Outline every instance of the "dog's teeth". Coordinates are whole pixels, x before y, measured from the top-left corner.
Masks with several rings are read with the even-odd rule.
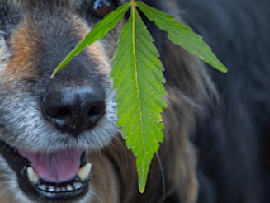
[[[61,191],[66,191],[66,187],[62,186],[64,187],[61,187]]]
[[[39,176],[34,170],[32,167],[27,167],[26,169],[28,180],[29,178],[29,181],[33,182],[35,184],[39,181],[40,177]]]
[[[58,192],[60,192],[62,190],[58,187],[56,187],[55,191]]]
[[[82,187],[82,183],[78,182],[74,182],[73,185],[74,189],[77,190]]]
[[[69,185],[67,185],[67,191],[73,191],[73,187]]]
[[[38,186],[39,189],[43,191],[47,190],[46,189],[46,186],[45,185],[42,185]]]
[[[49,192],[54,192],[55,191],[54,186],[49,186]]]
[[[78,177],[82,180],[80,181],[84,181],[86,180],[88,176],[91,171],[92,167],[92,164],[91,163],[87,163],[84,167],[81,167],[78,171]]]

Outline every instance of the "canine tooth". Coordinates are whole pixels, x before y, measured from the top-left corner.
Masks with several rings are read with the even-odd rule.
[[[55,191],[58,192],[60,192],[62,190],[58,187],[56,187]]]
[[[80,181],[84,181],[86,180],[88,176],[91,171],[92,167],[92,164],[91,163],[87,163],[84,167],[81,167],[78,171],[78,177],[82,180]]]
[[[40,185],[37,187],[41,190],[45,191],[46,190],[46,186],[44,185]]]
[[[28,180],[29,178],[29,181],[33,182],[35,184],[39,181],[40,177],[39,176],[34,170],[32,167],[27,167],[26,169]]]
[[[63,186],[61,189],[61,191],[66,191],[66,187]]]
[[[50,192],[54,192],[55,191],[54,186],[49,186],[49,190]]]
[[[69,185],[67,185],[67,191],[73,191],[73,187]]]
[[[74,189],[77,190],[82,187],[82,183],[78,182],[74,182],[73,185]]]

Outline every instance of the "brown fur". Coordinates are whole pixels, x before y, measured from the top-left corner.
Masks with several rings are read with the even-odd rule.
[[[21,78],[30,77],[37,77],[36,72],[34,68],[35,58],[38,54],[39,50],[36,45],[39,44],[39,40],[32,37],[38,33],[34,33],[36,32],[30,28],[31,20],[29,16],[25,18],[25,20],[13,33],[11,39],[11,52],[12,56],[7,68],[6,70],[5,68],[5,73],[6,75],[10,75]]]

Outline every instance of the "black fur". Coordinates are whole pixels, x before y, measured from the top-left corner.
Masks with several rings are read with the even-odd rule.
[[[270,128],[268,123],[270,114],[270,20],[270,0],[176,0],[181,12],[181,16],[188,25],[192,27],[194,31],[203,36],[204,40],[209,44],[215,54],[229,70],[227,74],[223,74],[206,64],[208,70],[215,84],[221,99],[219,104],[209,108],[204,118],[199,117],[194,142],[198,151],[197,177],[200,189],[197,203],[270,203],[270,197],[270,147]],[[158,32],[151,22],[144,19],[148,28],[156,41],[160,42],[165,33]],[[163,5],[161,1],[145,0],[147,4],[161,10]],[[173,194],[165,200],[170,203],[177,202]],[[166,80],[171,80],[172,76],[165,71]],[[162,50],[161,45],[156,43],[162,58]]]
[[[229,70],[227,74],[223,74],[209,67],[209,71],[221,96],[221,103],[210,111],[207,120],[200,120],[196,135],[196,143],[198,150],[198,164],[197,175],[199,180],[200,188],[198,203],[270,203],[269,191],[270,153],[269,147],[270,141],[269,137],[270,129],[269,124],[270,102],[270,42],[269,38],[270,28],[269,22],[270,16],[270,1],[266,0],[187,0],[179,0],[178,5],[182,11],[182,17],[197,33],[201,34],[217,56]]]

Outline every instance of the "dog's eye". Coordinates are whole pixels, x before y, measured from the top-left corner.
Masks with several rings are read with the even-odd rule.
[[[112,11],[115,10],[115,4],[111,1],[113,0],[95,0],[92,5],[90,9],[91,16],[92,15],[98,17],[102,17],[107,15],[108,14]]]

